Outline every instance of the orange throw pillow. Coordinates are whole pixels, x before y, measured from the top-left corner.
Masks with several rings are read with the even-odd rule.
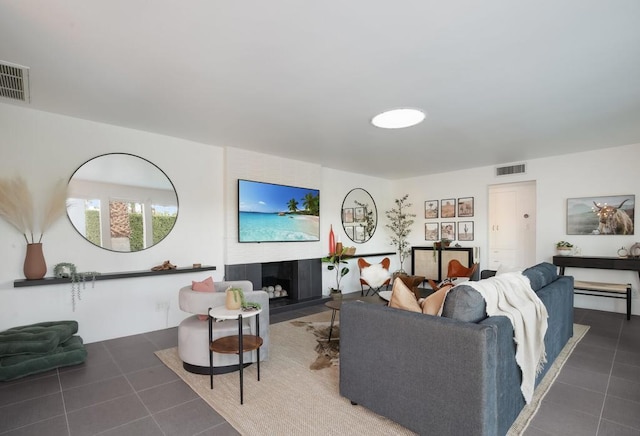
[[[422,313],[437,316],[441,316],[443,304],[447,294],[453,286],[452,284],[448,284],[443,286],[437,291],[433,293],[423,300],[422,305]]]
[[[416,299],[415,295],[404,283],[400,278],[396,278],[393,284],[392,292],[389,303],[389,307],[401,309],[416,312],[421,312],[422,310]]]

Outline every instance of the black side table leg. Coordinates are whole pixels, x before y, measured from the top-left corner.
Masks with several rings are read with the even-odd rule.
[[[243,343],[242,320],[242,315],[238,315],[239,341],[239,351],[238,349],[239,360],[240,394],[240,400],[241,406],[243,403]]]
[[[330,342],[332,334],[332,330],[334,325],[334,322],[336,314],[336,309],[332,309],[332,314],[330,327],[328,339],[328,342]]]
[[[209,353],[209,365],[210,385],[210,389],[213,389],[213,352],[211,349],[211,345],[213,340],[212,337],[212,317],[208,315],[209,343],[208,341]],[[207,313],[209,314],[210,309],[212,308],[209,308]]]
[[[257,380],[260,381],[260,347],[258,347],[257,350]],[[259,320],[259,314],[257,314],[256,317],[256,336],[260,337]]]

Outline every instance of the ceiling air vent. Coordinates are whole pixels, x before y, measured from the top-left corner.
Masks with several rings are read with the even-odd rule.
[[[9,63],[4,61],[0,61],[0,97],[8,98],[14,100],[25,102],[29,102],[30,98],[29,93],[29,68],[22,66]]]
[[[516,164],[514,165],[507,166],[501,167],[497,167],[496,170],[496,176],[502,176],[518,174],[522,174],[526,172],[526,164]]]

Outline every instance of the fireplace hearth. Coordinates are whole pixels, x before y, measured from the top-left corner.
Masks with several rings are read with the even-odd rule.
[[[320,258],[311,259],[271,262],[225,265],[225,280],[250,280],[253,284],[254,289],[263,289],[270,293],[270,312],[284,311],[286,307],[298,307],[317,303],[322,301],[322,274]],[[277,294],[276,289],[284,290],[287,294],[282,296],[282,291]]]

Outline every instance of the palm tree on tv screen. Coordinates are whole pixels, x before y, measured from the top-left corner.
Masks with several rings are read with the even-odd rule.
[[[293,198],[288,202],[288,207],[291,212],[296,212],[297,210],[298,205],[298,201]]]

